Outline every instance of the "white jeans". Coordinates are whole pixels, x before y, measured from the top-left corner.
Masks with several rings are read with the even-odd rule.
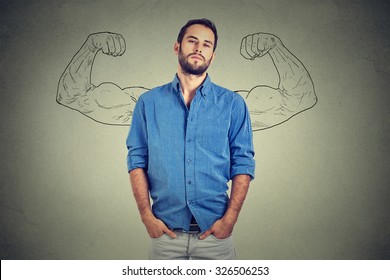
[[[184,233],[176,231],[177,237],[174,239],[165,234],[158,238],[151,238],[149,257],[152,260],[186,260],[191,259],[196,260],[235,260],[236,256],[234,244],[232,236],[225,239],[217,239],[213,234],[209,235],[206,239],[202,240],[199,239],[200,234],[194,234]]]

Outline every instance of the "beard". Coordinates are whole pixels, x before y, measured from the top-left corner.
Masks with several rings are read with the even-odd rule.
[[[211,59],[207,62],[203,56],[201,57],[204,59],[204,63],[198,65],[190,64],[188,60],[190,56],[195,54],[196,53],[192,53],[187,56],[187,58],[182,52],[180,48],[178,57],[179,63],[185,75],[186,74],[195,75],[200,76],[204,74],[210,65],[211,61]]]

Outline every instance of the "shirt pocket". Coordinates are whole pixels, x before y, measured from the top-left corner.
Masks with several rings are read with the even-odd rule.
[[[206,153],[210,153],[221,156],[225,154],[228,150],[229,145],[228,134],[228,125],[223,122],[215,122],[215,120],[211,120],[207,122],[209,123],[204,123],[201,130],[200,144]]]

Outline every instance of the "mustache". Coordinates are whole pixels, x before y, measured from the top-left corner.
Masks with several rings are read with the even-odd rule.
[[[196,53],[192,53],[188,55],[187,58],[188,58],[193,55],[199,56],[202,57],[203,60],[205,61],[206,60],[204,56],[202,54]]]

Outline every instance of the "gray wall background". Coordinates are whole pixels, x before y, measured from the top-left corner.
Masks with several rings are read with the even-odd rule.
[[[275,73],[269,60],[246,61],[239,54],[240,41],[245,35],[261,31],[277,34],[284,43],[305,65],[314,80],[319,102],[314,108],[295,117],[281,126],[254,133],[257,165],[256,176],[234,233],[240,259],[390,259],[389,101],[390,69],[389,5],[384,1],[274,1],[203,1],[144,1],[138,0],[124,1],[22,1],[0,0],[0,82],[1,100],[0,253],[1,259],[145,259],[148,240],[146,232],[140,220],[128,180],[125,161],[126,154],[125,139],[129,129],[101,125],[56,103],[55,99],[58,80],[66,66],[90,33],[108,31],[122,33],[127,41],[127,52],[122,58],[112,58],[101,55],[96,60],[93,76],[93,82],[111,81],[123,86],[137,85],[151,87],[171,81],[176,70],[177,59],[171,50],[179,29],[188,19],[202,17],[212,18],[219,28],[220,40],[216,59],[210,71],[213,81],[233,90],[248,89],[262,83],[276,85]]]

